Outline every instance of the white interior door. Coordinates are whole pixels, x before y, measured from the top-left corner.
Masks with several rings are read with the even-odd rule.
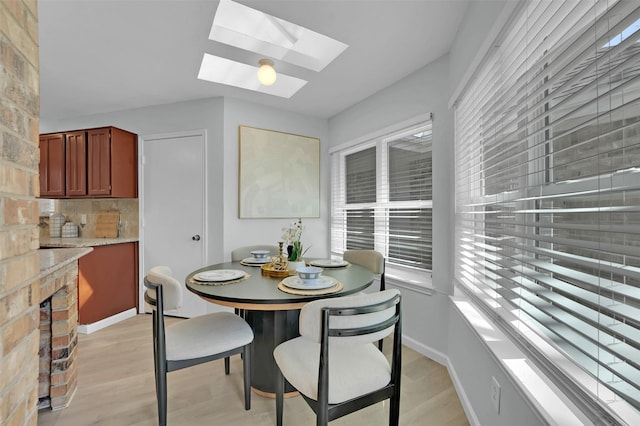
[[[206,131],[147,136],[142,139],[142,189],[140,197],[142,261],[141,273],[142,277],[152,266],[165,265],[170,267],[175,277],[182,285],[187,274],[205,265],[206,259]],[[206,302],[187,290],[183,284],[184,298],[184,306],[173,314],[177,316],[192,317],[206,313],[207,309]],[[145,291],[141,279],[141,295]],[[144,303],[142,295],[140,301]]]

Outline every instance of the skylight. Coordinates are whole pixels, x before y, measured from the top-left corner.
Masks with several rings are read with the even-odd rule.
[[[348,47],[348,45],[298,25],[270,15],[230,0],[221,0],[214,19],[210,34],[209,39],[303,67],[315,71],[321,71]]]
[[[249,65],[213,55],[205,53],[203,58],[198,76],[199,79],[232,86],[277,96],[289,98],[307,83],[307,81],[294,77],[279,73],[275,84],[271,86],[265,86],[261,85],[257,78],[257,73],[258,67]]]

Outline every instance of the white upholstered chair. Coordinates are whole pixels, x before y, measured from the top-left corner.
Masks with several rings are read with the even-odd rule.
[[[343,255],[343,259],[348,262],[354,264],[367,268],[373,273],[380,276],[380,291],[384,291],[386,289],[385,282],[385,258],[381,253],[375,250],[357,249],[353,250],[346,250]],[[379,340],[378,345],[379,349],[382,351],[383,347],[383,340]]]
[[[254,338],[253,331],[243,319],[229,312],[219,312],[182,320],[166,327],[164,323],[164,311],[182,307],[182,289],[180,283],[172,277],[170,268],[165,266],[157,266],[150,269],[144,279],[145,291],[145,301],[152,309],[154,360],[159,425],[164,426],[167,421],[167,373],[176,370],[223,358],[225,359],[225,373],[229,375],[229,356],[242,353],[243,359],[244,403],[246,411],[250,409],[251,402],[250,391],[250,345]]]
[[[348,262],[354,264],[367,268],[374,274],[380,275],[380,289],[381,291],[385,290],[385,258],[381,253],[375,250],[369,250],[360,249],[356,250],[346,250],[343,254],[343,259]]]
[[[401,296],[398,290],[392,289],[379,292],[348,297],[324,299],[311,302],[304,306],[299,316],[299,329],[301,336],[279,344],[274,351],[274,358],[278,367],[276,378],[276,418],[278,426],[282,426],[284,382],[285,378],[299,392],[317,416],[317,425],[326,425],[330,421],[386,399],[390,400],[389,425],[398,425],[399,414],[401,364]],[[380,350],[372,343],[394,332],[391,365]]]
[[[270,252],[270,256],[277,256],[279,253],[279,247],[275,245],[253,245],[249,246],[239,247],[231,251],[231,261],[240,261],[248,257],[251,257],[251,251],[258,250],[267,250]]]

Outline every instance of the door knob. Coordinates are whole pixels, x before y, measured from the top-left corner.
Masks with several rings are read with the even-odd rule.
[[[192,240],[195,241],[199,241],[200,239],[200,235],[196,234],[197,235],[192,236]]]

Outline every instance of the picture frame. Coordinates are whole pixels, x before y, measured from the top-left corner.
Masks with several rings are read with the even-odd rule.
[[[239,218],[320,218],[320,142],[318,138],[239,125]]]

